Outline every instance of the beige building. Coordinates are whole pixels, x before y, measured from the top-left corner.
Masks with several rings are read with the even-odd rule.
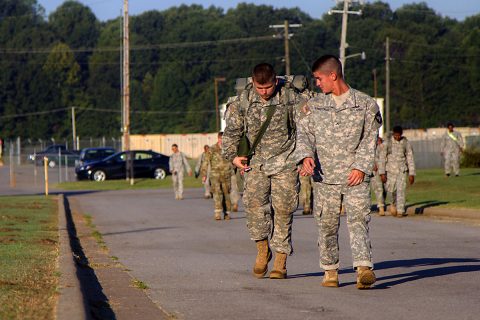
[[[217,133],[200,133],[196,134],[158,134],[136,135],[130,135],[130,148],[135,149],[152,150],[167,155],[172,155],[171,146],[173,144],[177,144],[181,152],[185,153],[186,156],[190,158],[196,158],[200,156],[203,151],[204,145],[212,145],[217,142]]]

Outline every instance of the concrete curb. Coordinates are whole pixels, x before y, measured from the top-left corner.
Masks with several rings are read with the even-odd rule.
[[[64,194],[58,194],[58,217],[59,221],[58,225],[59,237],[59,254],[58,267],[60,271],[59,288],[60,294],[57,303],[57,319],[61,320],[65,319],[74,320],[79,320],[90,319],[87,315],[80,282],[77,276],[77,269],[70,243],[70,235],[66,217],[65,202]]]

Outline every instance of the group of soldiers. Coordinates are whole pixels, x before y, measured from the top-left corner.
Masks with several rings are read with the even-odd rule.
[[[344,80],[341,62],[335,56],[325,55],[315,61],[311,69],[317,85],[323,93],[302,92],[283,78],[278,78],[271,64],[263,63],[254,67],[251,80],[245,89],[227,103],[225,133],[218,133],[218,143],[206,149],[201,159],[200,174],[204,183],[209,179],[210,191],[206,187],[205,194],[213,193],[215,219],[220,220],[222,215],[227,221],[232,208],[232,201],[229,194],[232,188],[232,164],[240,173],[244,181],[243,201],[246,214],[247,229],[258,250],[252,272],[256,278],[262,278],[267,274],[269,261],[275,257],[269,279],[283,279],[287,277],[286,260],[293,252],[292,239],[293,212],[297,209],[299,197],[299,176],[306,191],[311,183],[313,190],[313,212],[318,228],[318,242],[320,254],[320,267],[325,270],[322,287],[338,287],[339,254],[338,237],[340,211],[343,206],[346,214],[353,260],[353,267],[356,271],[356,284],[358,289],[369,289],[375,282],[368,224],[370,220],[370,181],[374,181],[376,194],[384,186],[393,196],[392,215],[405,216],[405,189],[407,171],[410,184],[414,183],[415,169],[412,149],[407,139],[402,136],[402,127],[394,127],[392,137],[384,143],[377,136],[382,123],[382,118],[375,100],[364,93],[350,87]],[[306,192],[302,199],[305,215],[312,211],[310,195]],[[384,215],[383,189],[377,196],[380,215]],[[245,139],[250,148],[248,153],[239,152]],[[185,162],[175,155],[171,169],[174,175],[176,171],[175,162]]]

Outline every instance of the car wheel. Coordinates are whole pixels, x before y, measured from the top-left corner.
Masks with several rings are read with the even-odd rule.
[[[106,173],[102,170],[97,170],[93,172],[92,179],[95,181],[105,181],[106,179]]]
[[[56,162],[54,160],[50,160],[48,163],[48,164],[50,168],[54,168],[56,166]]]
[[[162,180],[166,178],[167,174],[165,170],[161,168],[158,168],[154,170],[154,178],[156,179],[158,179]]]

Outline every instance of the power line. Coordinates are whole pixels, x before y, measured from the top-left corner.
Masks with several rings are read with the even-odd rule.
[[[252,37],[231,39],[187,42],[185,42],[144,45],[132,46],[129,50],[137,51],[167,49],[188,48],[215,45],[222,45],[252,42],[272,40],[279,40],[271,36],[259,36],[257,37]],[[0,54],[48,54],[52,52],[52,48],[29,49],[5,48],[1,48]],[[119,47],[105,47],[103,48],[83,48],[54,51],[59,53],[64,52],[72,52],[76,53],[91,52],[119,52],[123,49]]]

